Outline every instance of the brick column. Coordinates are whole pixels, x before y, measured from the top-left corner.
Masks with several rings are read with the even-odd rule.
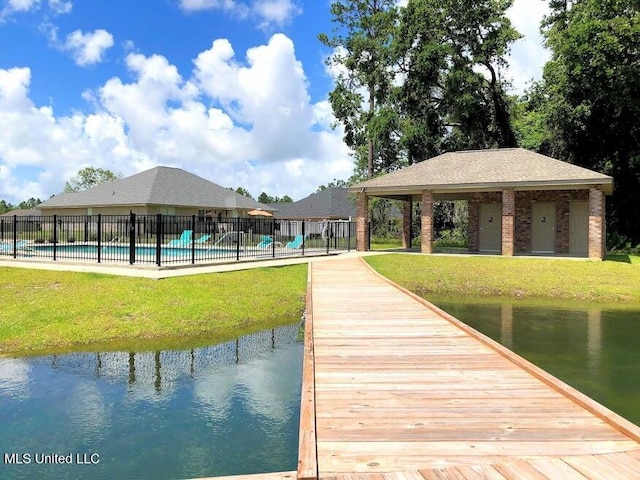
[[[426,190],[422,192],[421,211],[421,252],[428,254],[432,253],[433,245],[432,246],[433,238],[433,208],[434,204],[432,191]]]
[[[604,193],[599,186],[589,188],[589,219],[588,248],[589,258],[603,260],[605,253],[605,200]]]
[[[502,256],[514,256],[514,224],[515,202],[515,193],[513,189],[505,189],[502,193]]]
[[[412,212],[412,201],[410,196],[409,199],[403,202],[402,230],[402,247],[406,249],[411,248],[411,234]]]
[[[370,246],[369,245],[369,198],[366,193],[362,192],[357,193],[356,208],[356,246],[357,251],[368,251]]]

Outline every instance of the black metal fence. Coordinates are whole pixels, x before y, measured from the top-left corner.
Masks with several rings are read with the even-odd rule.
[[[214,262],[326,253],[356,248],[355,221],[298,221],[269,218],[217,218],[192,216],[138,215],[124,215],[0,217],[0,257],[27,258],[40,258],[52,260],[76,260],[90,262],[117,262],[133,264],[153,264],[157,265],[209,263]]]

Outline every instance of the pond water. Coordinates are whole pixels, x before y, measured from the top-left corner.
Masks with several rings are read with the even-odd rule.
[[[296,470],[302,359],[302,346],[298,335],[300,324],[296,323],[204,348],[178,351],[86,353],[0,360],[0,456],[0,479],[45,478],[49,479],[102,478],[169,479]],[[61,462],[70,460],[72,464],[42,464],[46,460]]]
[[[499,303],[473,302],[463,299],[438,298],[429,296],[430,301],[465,323],[488,336],[636,424],[640,424],[640,310],[622,310],[601,305],[581,305],[533,304],[507,302]]]

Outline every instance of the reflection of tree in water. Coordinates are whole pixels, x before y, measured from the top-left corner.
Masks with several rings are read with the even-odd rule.
[[[299,325],[296,323],[244,336],[228,342],[191,350],[173,350],[149,352],[111,352],[79,353],[43,356],[31,359],[29,363],[50,365],[54,369],[67,373],[89,377],[102,378],[115,383],[127,383],[131,389],[153,386],[154,390],[159,393],[168,386],[185,377],[193,377],[202,372],[235,364],[246,363],[282,346],[299,343],[298,337]]]

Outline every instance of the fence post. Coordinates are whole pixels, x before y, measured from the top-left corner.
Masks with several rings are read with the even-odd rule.
[[[306,221],[303,220],[302,223],[302,236],[303,236],[301,248],[302,255],[304,256],[305,252],[305,240],[306,236],[305,231],[305,227]]]
[[[195,265],[195,239],[196,231],[195,226],[196,218],[195,214],[193,214],[191,220],[191,228],[192,232],[191,241],[191,263]]]
[[[129,263],[134,265],[135,261],[135,246],[136,242],[135,235],[135,227],[136,217],[135,213],[131,212],[130,213],[129,236]]]
[[[56,261],[57,259],[57,251],[58,233],[57,229],[58,225],[57,215],[54,214],[53,219],[54,217],[54,221],[53,240],[53,260]]]
[[[159,268],[161,265],[161,251],[162,247],[163,227],[163,217],[161,213],[156,214],[156,263]]]
[[[275,236],[275,218],[272,218],[270,234],[273,241],[271,242],[272,250],[272,258],[275,258],[275,243],[276,245]]]
[[[97,228],[97,245],[98,263],[101,263],[101,250],[102,228],[102,215],[98,213]]]
[[[326,239],[326,254],[330,253],[329,252],[330,246],[330,234],[332,226],[331,227],[331,222],[327,222]]]
[[[14,214],[13,219],[13,258],[17,258],[17,250],[16,246],[17,242],[17,215]]]
[[[352,223],[350,220],[348,223],[348,236],[347,251],[350,252],[351,240],[351,231]]]
[[[236,236],[237,240],[236,251],[236,260],[239,261],[240,255],[240,217],[236,217]]]

